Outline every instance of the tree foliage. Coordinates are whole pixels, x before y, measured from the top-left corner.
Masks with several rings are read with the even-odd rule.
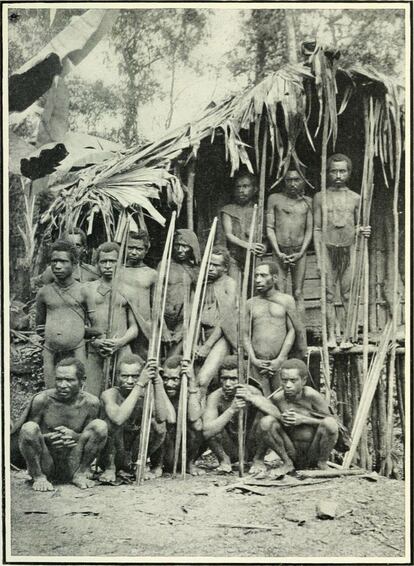
[[[384,73],[396,78],[401,77],[404,63],[401,55],[404,51],[404,12],[398,9],[372,10],[343,9],[339,10],[296,10],[291,10],[298,52],[303,39],[317,39],[324,43],[332,44],[341,51],[341,65],[360,63],[372,65]],[[250,84],[256,83],[268,74],[275,71],[290,60],[286,10],[251,10],[244,22],[241,39],[236,50],[229,55],[229,66],[232,72],[245,75]]]
[[[112,38],[115,49],[120,56],[119,69],[123,78],[121,90],[123,121],[121,136],[126,145],[139,142],[141,138],[139,130],[139,119],[142,106],[155,99],[165,97],[168,93],[163,89],[162,76],[157,72],[161,61],[169,67],[170,76],[168,94],[170,101],[169,115],[172,116],[175,93],[175,78],[178,65],[189,64],[191,52],[202,39],[206,16],[202,11],[191,9],[153,9],[143,10],[122,10],[113,28]],[[172,119],[167,117],[167,125]]]

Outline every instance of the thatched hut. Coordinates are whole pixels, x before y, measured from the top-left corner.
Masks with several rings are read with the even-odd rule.
[[[327,155],[335,151],[348,155],[353,161],[351,188],[361,195],[361,221],[373,227],[367,250],[360,242],[353,277],[349,332],[360,345],[347,352],[328,352],[324,335],[324,297],[316,270],[313,250],[309,249],[305,291],[308,337],[314,346],[309,349],[311,368],[316,382],[327,391],[334,408],[355,438],[360,432],[357,457],[361,465],[377,469],[388,475],[394,473],[393,446],[395,420],[404,428],[404,348],[396,345],[398,330],[404,322],[404,146],[403,88],[372,68],[341,68],[337,52],[316,47],[309,59],[302,64],[284,67],[252,88],[217,104],[211,104],[199,118],[142,147],[133,147],[116,158],[82,170],[64,184],[53,188],[58,195],[42,219],[49,233],[63,230],[69,225],[83,225],[93,242],[115,236],[120,211],[127,207],[137,224],[146,224],[153,242],[153,256],[160,255],[165,231],[162,225],[173,209],[179,210],[178,225],[194,228],[203,244],[213,219],[223,205],[230,201],[233,175],[243,166],[260,178],[259,213],[263,213],[266,196],[276,190],[292,160],[303,167],[309,197],[325,186],[322,171]],[[368,409],[369,427],[358,428],[359,413]],[[379,338],[385,329],[390,341],[382,344],[384,358],[380,358]],[[364,390],[373,387],[376,393],[368,408]],[[398,400],[399,414],[394,416],[394,398]],[[338,316],[343,330],[346,322]]]

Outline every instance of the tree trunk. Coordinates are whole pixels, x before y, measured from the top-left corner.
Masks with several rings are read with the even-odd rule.
[[[294,15],[292,10],[287,9],[285,12],[286,34],[287,42],[287,56],[289,64],[295,64],[298,62],[297,51],[296,33],[295,28]]]

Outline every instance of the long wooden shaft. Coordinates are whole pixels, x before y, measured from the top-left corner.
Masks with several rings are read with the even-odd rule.
[[[399,273],[398,266],[399,242],[398,194],[399,190],[401,159],[401,143],[400,112],[396,92],[394,92],[395,124],[395,168],[393,208],[394,232],[394,269],[393,292],[392,311],[391,315],[392,319],[392,344],[388,379],[387,398],[387,425],[386,448],[385,475],[389,476],[392,472],[392,463],[391,454],[393,442],[394,428],[394,398],[395,376],[396,346],[397,322],[399,306]]]
[[[383,335],[377,355],[371,371],[367,377],[361,397],[360,402],[351,435],[352,439],[351,446],[344,459],[343,468],[349,468],[355,455],[368,414],[383,367],[387,353],[388,345],[391,335],[391,324],[388,323]]]
[[[330,379],[329,356],[327,342],[327,311],[326,288],[326,242],[327,220],[327,202],[326,179],[327,157],[327,151],[329,124],[329,112],[328,101],[325,100],[323,132],[322,141],[321,172],[321,193],[322,215],[322,228],[320,254],[321,268],[321,311],[322,333],[323,368],[327,402],[329,403],[331,394],[330,389]]]
[[[187,220],[187,225],[188,229],[194,231],[194,196],[195,174],[195,166],[196,164],[195,159],[192,159],[188,167],[187,192],[186,196]]]
[[[181,475],[184,480],[186,476],[187,458],[187,414],[188,392],[188,379],[187,374],[184,373],[181,378],[182,400],[182,432],[181,465]]]
[[[252,255],[252,247],[256,230],[256,225],[258,206],[254,205],[249,234],[248,248],[246,252],[243,280],[241,287],[241,295],[239,303],[238,346],[238,366],[239,382],[243,384],[246,383],[244,367],[244,346],[243,344],[245,332],[245,323],[247,296]],[[244,473],[244,433],[245,411],[240,411],[238,417],[238,448],[239,470],[239,476],[242,477]]]
[[[154,303],[153,307],[151,333],[148,350],[148,359],[156,358],[158,363],[160,349],[161,335],[163,324],[165,303],[168,286],[169,269],[170,265],[172,250],[173,238],[175,227],[176,214],[174,210],[170,222],[156,286]],[[145,390],[141,423],[139,448],[137,462],[136,482],[139,486],[144,478],[147,456],[153,405],[153,388],[152,383],[148,383]]]
[[[214,243],[217,224],[217,217],[215,217],[213,221],[201,263],[193,299],[188,331],[187,346],[186,350],[183,354],[183,359],[190,359],[194,360],[193,351],[196,340],[198,337],[201,320],[201,316],[204,302],[202,297],[203,291],[207,281],[208,268],[210,260],[211,253]]]

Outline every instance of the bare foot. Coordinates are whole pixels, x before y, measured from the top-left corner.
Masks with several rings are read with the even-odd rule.
[[[115,469],[107,469],[100,475],[99,480],[102,483],[114,483],[116,480],[116,473]]]
[[[88,478],[86,473],[79,473],[79,472],[74,475],[72,479],[72,483],[76,486],[81,489],[85,489],[90,488],[95,486],[95,482],[92,480]]]
[[[327,461],[319,461],[317,464],[317,468],[321,470],[328,470],[329,468]]]
[[[34,479],[32,487],[34,489],[32,490],[44,492],[49,491],[54,491],[54,488],[52,484],[47,480],[45,476],[41,476],[35,479]]]
[[[187,471],[190,475],[195,476],[201,476],[206,474],[206,471],[203,469],[196,466],[193,462],[189,462],[187,466]]]
[[[154,477],[157,478],[161,477],[163,473],[163,470],[161,465],[160,465],[151,469],[151,471]]]
[[[285,463],[281,466],[270,471],[269,476],[274,479],[282,478],[284,476],[290,473],[295,471],[295,468],[292,462],[289,462]]]
[[[232,473],[232,468],[231,463],[225,462],[221,462],[217,468],[216,467],[216,472],[220,474],[227,474]]]
[[[259,461],[254,461],[252,465],[249,470],[249,474],[257,477],[258,474],[262,475],[267,473],[267,469],[266,466],[262,460],[257,460]]]

